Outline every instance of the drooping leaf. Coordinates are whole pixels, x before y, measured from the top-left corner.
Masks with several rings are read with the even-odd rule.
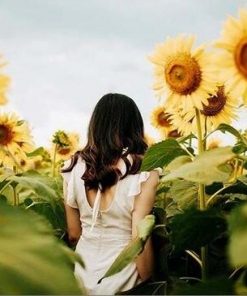
[[[152,231],[153,228],[155,223],[155,216],[153,215],[148,215],[138,223],[137,226],[138,237],[143,241],[145,242],[149,236]]]
[[[36,156],[43,155],[44,151],[44,148],[43,147],[39,147],[33,151],[29,153],[27,153],[28,158],[29,157],[33,157]]]
[[[175,215],[172,219],[169,225],[171,232],[171,241],[174,246],[175,251],[179,252],[188,249],[195,249],[206,245],[212,241],[223,232],[226,230],[226,222],[223,216],[222,216],[214,209],[210,209],[203,211],[198,210],[194,208],[189,208],[184,213]]]
[[[186,155],[182,155],[177,157],[168,164],[166,168],[166,171],[173,171],[177,169],[183,165],[187,163],[188,163],[192,162],[192,160],[190,156]]]
[[[238,130],[237,130],[233,127],[227,124],[223,123],[219,125],[216,130],[218,130],[224,133],[227,132],[233,135],[243,143],[246,145],[247,145],[247,140],[240,134]]]
[[[142,164],[141,170],[144,171],[149,171],[155,168],[160,167],[162,168],[168,164],[174,159],[179,156],[183,155],[187,155],[187,152],[183,149],[181,147],[175,139],[168,139],[166,140],[156,144],[149,148],[144,157]]]
[[[105,274],[99,281],[99,283],[105,278],[113,275],[121,271],[129,264],[135,260],[137,256],[141,253],[145,245],[146,240],[150,236],[152,231],[154,227],[155,217],[152,215],[148,215],[138,223],[137,228],[137,236],[135,239],[131,240],[129,244],[124,248],[110,267]]]
[[[162,178],[162,181],[167,182],[175,179],[182,178],[189,181],[201,183],[206,185],[210,185],[214,182],[223,182],[227,181],[230,175],[231,171],[229,171],[228,167],[222,166],[228,161],[234,158],[235,154],[232,151],[232,147],[220,147],[204,152],[200,155],[195,158],[193,162],[189,163],[186,163],[168,174]]]
[[[99,280],[99,284],[104,278],[114,275],[122,270],[129,264],[142,252],[143,248],[143,241],[139,238],[137,237],[128,244],[119,255],[111,266],[107,271],[103,277],[103,278]]]
[[[172,181],[172,186],[170,188],[170,194],[171,198],[175,201],[179,208],[183,210],[189,207],[190,207],[196,203],[198,194],[198,186],[194,183],[189,181],[183,180],[177,180],[173,182]]]
[[[37,295],[45,294],[54,295],[82,294],[84,292],[79,289],[73,274],[73,260],[69,250],[65,251],[66,247],[62,245],[52,234],[52,230],[43,218],[33,213],[28,212],[22,209],[2,204],[0,204],[0,275],[0,294]]]

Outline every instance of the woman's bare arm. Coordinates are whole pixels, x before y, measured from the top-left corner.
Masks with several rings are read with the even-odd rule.
[[[66,204],[67,192],[67,184],[65,180],[64,179],[63,188],[64,197],[65,203],[64,201],[65,208],[67,225],[68,237],[71,244],[71,245],[75,245],[79,239],[82,231],[81,227],[79,210],[71,207],[70,206]]]
[[[156,191],[159,179],[159,175],[157,171],[151,171],[149,177],[146,182],[142,183],[141,188],[141,192],[135,199],[134,205],[134,209],[132,215],[132,238],[136,237],[137,233],[137,225],[139,221],[143,219],[146,215],[150,214],[154,204]],[[152,274],[154,263],[154,257],[151,239],[149,239],[146,243],[144,250],[138,257],[136,260],[137,269],[140,276],[143,281],[149,278]]]

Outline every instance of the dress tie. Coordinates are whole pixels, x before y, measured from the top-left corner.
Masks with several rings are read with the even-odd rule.
[[[98,214],[100,209],[101,199],[101,192],[100,188],[98,188],[94,204],[92,214],[92,220],[91,225],[90,232],[92,232],[95,225],[97,221]]]
[[[102,188],[100,183],[99,185],[96,196],[92,211],[92,218],[90,232],[92,232],[96,224],[98,215],[100,211],[101,198],[102,196],[101,190]],[[127,169],[125,164],[123,160],[120,158],[118,165],[119,170],[120,170],[122,175],[124,175],[125,174]],[[127,155],[127,157],[132,164],[132,159],[130,155]],[[126,152],[126,148],[124,148],[122,154]]]

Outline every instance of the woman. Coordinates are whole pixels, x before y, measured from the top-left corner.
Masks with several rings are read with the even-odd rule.
[[[84,270],[79,264],[75,264],[75,275],[79,282],[84,284],[90,295],[112,295],[119,292],[128,290],[150,277],[153,269],[153,255],[151,241],[148,241],[144,250],[137,260],[126,267],[119,273],[104,279],[98,285],[99,281],[125,246],[137,235],[137,223],[152,211],[154,203],[156,190],[161,169],[158,168],[150,172],[139,172],[143,156],[147,148],[144,138],[144,130],[142,117],[134,101],[125,95],[117,94],[107,94],[100,99],[94,110],[89,124],[88,135],[88,142],[83,150],[75,154],[71,161],[66,163],[62,172],[64,179],[64,187],[65,205],[69,238],[72,243],[76,244],[76,251],[84,260],[86,268]]]

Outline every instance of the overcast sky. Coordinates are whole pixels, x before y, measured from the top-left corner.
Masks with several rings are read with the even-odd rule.
[[[0,0],[0,51],[9,63],[5,71],[13,78],[9,97],[10,103],[3,109],[15,111],[30,122],[35,140],[38,145],[47,145],[53,132],[58,129],[79,132],[85,140],[88,121],[95,105],[102,95],[108,92],[117,92],[126,94],[135,100],[144,118],[146,131],[155,136],[155,132],[149,124],[150,113],[157,102],[151,87],[153,81],[152,74],[152,66],[147,59],[147,55],[152,53],[155,43],[163,41],[168,35],[173,36],[179,33],[189,33],[196,34],[198,43],[211,41],[218,37],[223,23],[227,15],[238,15],[238,9],[247,5],[247,0],[110,0]]]

